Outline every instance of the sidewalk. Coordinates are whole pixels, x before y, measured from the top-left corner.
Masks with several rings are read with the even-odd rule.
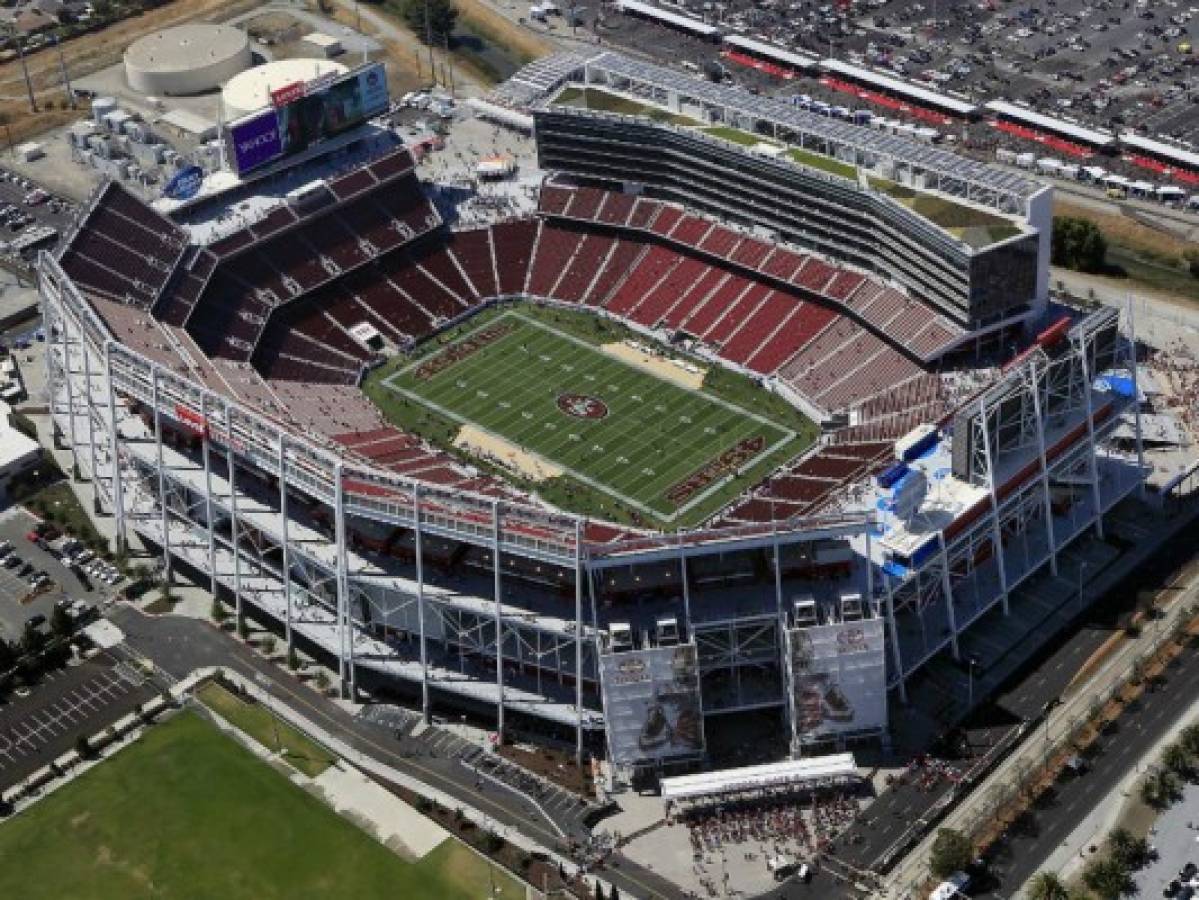
[[[1072,689],[1038,726],[1056,734],[1069,734],[1076,724],[1088,718],[1095,696],[1106,694],[1124,678],[1133,661],[1150,650],[1161,637],[1170,633],[1180,618],[1182,610],[1199,599],[1199,580],[1189,585],[1172,600],[1154,627],[1146,628],[1138,638],[1125,641],[1086,684]],[[958,805],[937,826],[970,832],[974,823],[993,814],[994,798],[1003,794],[1006,785],[1019,780],[1044,760],[1045,749],[1040,741],[1024,740]],[[885,896],[891,900],[916,900],[920,890],[932,878],[929,868],[929,860],[937,829],[933,829],[886,878]],[[1108,587],[1127,573],[1109,572]],[[1095,590],[1104,590],[1105,586],[1093,585]]]

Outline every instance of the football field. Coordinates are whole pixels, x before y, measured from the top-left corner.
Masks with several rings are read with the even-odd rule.
[[[804,442],[793,429],[703,390],[691,390],[638,368],[573,335],[517,311],[506,311],[458,340],[388,376],[383,383],[390,390],[462,426],[471,426],[498,437],[515,452],[532,454],[570,478],[659,520],[672,521],[730,487],[748,472],[785,451],[798,452]]]

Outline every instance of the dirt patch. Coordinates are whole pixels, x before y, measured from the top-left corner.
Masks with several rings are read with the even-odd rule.
[[[513,471],[523,477],[535,482],[540,482],[561,476],[565,469],[525,450],[512,442],[471,425],[465,425],[460,430],[454,442],[455,446],[479,457]]]
[[[633,366],[662,379],[691,390],[698,390],[702,387],[706,371],[692,363],[666,357],[629,342],[603,344],[601,348],[603,351]]]
[[[514,23],[510,20],[479,0],[456,0],[455,4],[459,11],[461,19],[475,30],[495,43],[508,48],[523,61],[530,61],[553,52],[554,48],[539,35]]]

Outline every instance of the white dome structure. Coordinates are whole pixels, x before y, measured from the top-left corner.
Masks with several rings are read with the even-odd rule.
[[[340,75],[349,71],[347,65],[323,59],[303,58],[268,62],[240,73],[224,86],[222,95],[226,120],[231,120],[271,105],[271,92],[297,82],[307,82],[325,75]]]
[[[253,61],[249,37],[245,32],[231,26],[207,23],[197,23],[177,26],[150,34],[134,42],[124,53],[126,77],[130,87],[146,95],[174,96],[195,94],[214,89],[251,66]]]

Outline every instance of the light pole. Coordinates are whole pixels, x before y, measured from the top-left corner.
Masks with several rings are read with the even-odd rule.
[[[1078,598],[1080,609],[1083,607],[1083,576],[1085,571],[1088,567],[1088,562],[1084,560],[1080,562],[1078,573]]]
[[[273,728],[275,748],[276,752],[282,753],[283,749],[280,743],[277,718],[272,703],[268,702],[266,705],[270,714]],[[255,674],[255,679],[258,684],[263,687],[267,694],[268,700],[272,697],[271,690],[272,684],[272,680],[263,673],[260,672]]]
[[[972,655],[966,659],[968,676],[968,711],[973,708],[973,674],[976,667],[980,665],[976,656]]]

